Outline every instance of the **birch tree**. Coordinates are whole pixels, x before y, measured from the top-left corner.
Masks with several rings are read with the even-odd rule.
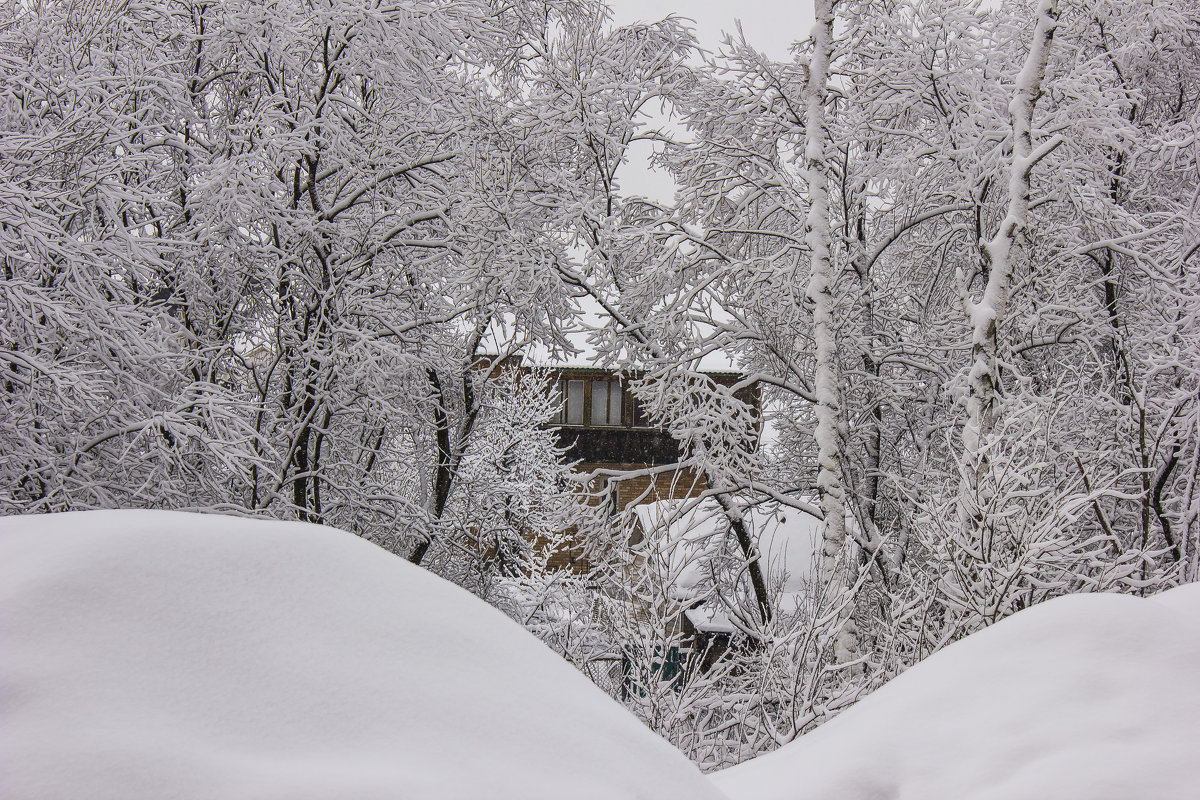
[[[809,271],[805,293],[812,307],[815,366],[813,383],[816,397],[817,489],[823,517],[823,568],[826,581],[832,584],[845,581],[844,571],[839,565],[847,545],[845,495],[842,478],[841,418],[837,350],[834,328],[834,268],[832,262],[825,110],[829,101],[827,87],[835,23],[833,2],[818,0],[815,6],[816,21],[811,35],[812,51],[809,61],[806,99],[804,154],[804,176],[807,184],[808,211],[804,226],[806,244],[810,252]],[[843,624],[835,642],[835,657],[840,661],[851,660],[856,645],[853,619],[849,617]]]
[[[968,378],[967,417],[962,436],[967,483],[961,493],[960,520],[980,539],[985,523],[978,510],[969,505],[979,490],[980,477],[989,470],[984,443],[990,435],[1000,412],[998,397],[997,331],[1004,321],[1014,266],[1029,214],[1031,174],[1037,164],[1062,143],[1062,137],[1053,136],[1035,144],[1033,136],[1035,102],[1041,91],[1051,44],[1058,21],[1058,8],[1055,0],[1044,0],[1036,7],[1033,37],[1024,65],[1016,78],[1013,96],[1008,108],[1012,124],[1012,158],[1007,177],[1008,205],[1000,226],[992,238],[982,245],[986,286],[980,300],[963,299],[971,328],[971,366]]]

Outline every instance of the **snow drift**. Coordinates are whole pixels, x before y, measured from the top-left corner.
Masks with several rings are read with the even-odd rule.
[[[940,800],[1194,798],[1200,791],[1200,584],[1191,584],[1149,599],[1103,594],[1066,596],[1021,612],[942,651],[903,674],[833,721],[778,751],[711,776],[734,800],[874,800],[913,798]]]
[[[5,798],[256,798],[508,798],[720,796],[690,763],[513,622],[468,594],[350,534],[317,526],[145,511],[84,513],[0,519],[0,661],[0,734]]]

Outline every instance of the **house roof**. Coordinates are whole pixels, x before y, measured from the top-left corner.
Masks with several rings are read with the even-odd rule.
[[[730,634],[735,633],[736,629],[727,613],[714,602],[708,601],[685,611],[684,615],[697,631],[704,633],[723,633]]]

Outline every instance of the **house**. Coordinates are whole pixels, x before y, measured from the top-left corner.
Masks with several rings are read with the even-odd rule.
[[[578,460],[577,471],[588,473],[599,471],[630,474],[613,482],[612,510],[622,511],[633,505],[674,498],[695,497],[706,489],[704,476],[686,468],[654,472],[653,468],[669,466],[680,461],[684,454],[675,438],[666,430],[651,421],[630,389],[631,381],[639,375],[635,372],[610,370],[584,366],[549,366],[555,375],[560,411],[553,421],[558,431],[560,445],[566,449],[569,458]],[[742,378],[734,371],[708,371],[703,373],[717,384],[732,387]],[[737,396],[758,409],[758,392],[743,388]]]
[[[549,371],[554,381],[561,409],[552,422],[569,459],[578,461],[576,472],[630,473],[613,482],[613,509],[620,512],[636,504],[673,498],[697,496],[707,488],[703,477],[688,470],[660,470],[652,476],[645,471],[678,463],[685,454],[671,433],[650,421],[631,390],[631,383],[643,375],[637,364],[626,363],[614,368],[605,366],[593,339],[605,327],[606,315],[590,305],[580,309],[578,329],[564,334],[566,348],[553,349],[537,341],[514,349],[512,328],[508,321],[495,322],[480,345],[493,357],[511,362],[516,369]],[[717,349],[696,358],[691,368],[721,386],[732,387],[745,378],[728,354]],[[734,395],[759,412],[761,395],[756,387],[742,387]]]
[[[658,629],[662,638],[648,664],[659,680],[670,683],[692,669],[707,670],[739,635],[729,607],[730,586],[715,577],[721,570],[740,575],[740,554],[728,534],[728,523],[715,501],[701,497],[708,487],[703,475],[686,468],[669,468],[684,457],[677,439],[649,419],[630,388],[637,372],[621,372],[584,365],[551,365],[560,412],[552,421],[569,458],[578,459],[576,471],[613,475],[606,496],[613,512],[630,511],[629,542],[634,558],[626,568],[627,593],[619,600],[629,614]],[[793,610],[801,599],[820,539],[816,520],[796,510],[771,504],[751,508],[744,518],[763,555],[762,566],[772,582],[777,610]],[[566,547],[549,558],[550,567],[586,569],[581,548]],[[702,373],[719,386],[734,387],[744,377],[731,369]],[[632,691],[638,683],[627,655],[620,663],[622,691]],[[736,395],[758,412],[760,396],[755,389],[738,389]],[[657,587],[649,591],[637,591],[648,582]]]
[[[592,503],[606,503],[614,516],[637,505],[672,499],[697,497],[708,488],[704,475],[686,467],[672,468],[686,455],[673,435],[648,417],[630,386],[640,375],[637,371],[608,369],[576,362],[563,364],[546,361],[519,364],[517,368],[549,371],[559,411],[549,424],[555,428],[559,446],[563,448],[578,474],[598,474],[590,490]],[[547,558],[548,568],[584,571],[589,567],[582,543],[570,541],[556,544]],[[719,385],[732,386],[742,378],[738,373],[728,370],[702,373]],[[756,405],[759,394],[753,390],[739,390],[739,396]],[[641,541],[640,527],[635,522],[631,530],[631,545]],[[548,545],[539,540],[538,547]]]
[[[634,562],[627,566],[627,584],[632,587],[649,578],[665,588],[670,600],[663,608],[646,608],[640,592],[630,591],[620,600],[626,614],[663,623],[664,635],[685,637],[692,652],[713,652],[708,643],[734,635],[735,627],[708,587],[679,581],[680,559],[697,537],[686,532],[698,527],[709,546],[726,538],[720,515],[712,513],[714,501],[696,502],[708,488],[704,475],[686,467],[673,467],[687,457],[676,437],[649,418],[631,387],[644,375],[636,368],[617,369],[602,367],[585,331],[569,337],[576,354],[564,357],[537,346],[526,348],[515,368],[546,370],[550,375],[559,410],[550,423],[555,428],[559,443],[579,473],[596,475],[599,485],[593,485],[595,502],[607,502],[613,515],[624,512]],[[716,352],[698,360],[693,369],[720,387],[734,388],[745,378],[723,353]],[[582,543],[568,539],[566,544],[538,542],[549,549],[547,567],[584,572],[589,568]],[[785,514],[755,510],[748,519],[756,536],[773,537]],[[738,387],[734,395],[758,413],[762,404],[757,387]],[[691,552],[692,568],[704,573],[713,562],[713,553]],[[673,645],[675,662],[679,665],[678,647]],[[785,570],[782,559],[771,562]]]

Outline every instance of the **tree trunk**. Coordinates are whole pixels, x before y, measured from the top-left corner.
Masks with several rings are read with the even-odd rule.
[[[820,506],[824,515],[822,557],[824,579],[830,587],[838,586],[846,580],[843,555],[846,544],[845,499],[841,465],[842,451],[839,430],[840,404],[836,340],[833,324],[833,289],[834,275],[831,254],[831,229],[829,217],[828,174],[825,147],[827,135],[825,113],[829,64],[831,58],[834,17],[832,0],[817,0],[815,7],[816,21],[812,30],[813,52],[809,63],[805,131],[804,171],[808,186],[809,208],[805,226],[805,240],[810,252],[810,269],[805,296],[812,306],[816,366],[814,385],[817,400],[815,437],[817,445],[818,469],[817,484]],[[852,617],[846,616],[835,641],[835,659],[840,662],[852,659],[857,648],[857,635]]]
[[[989,466],[985,443],[994,428],[999,413],[998,392],[998,331],[1005,318],[1011,280],[1029,210],[1032,169],[1062,142],[1061,136],[1054,136],[1034,149],[1032,135],[1034,106],[1039,96],[1058,15],[1057,0],[1041,0],[1037,9],[1035,29],[1029,53],[1019,74],[1009,108],[1013,133],[1013,153],[1008,178],[1008,204],[1005,216],[993,238],[982,245],[987,280],[983,296],[978,302],[965,301],[967,318],[972,327],[972,363],[968,378],[967,421],[962,434],[963,455],[966,468],[958,502],[959,519],[970,541],[978,540],[986,524],[983,515],[990,499],[980,496]]]

